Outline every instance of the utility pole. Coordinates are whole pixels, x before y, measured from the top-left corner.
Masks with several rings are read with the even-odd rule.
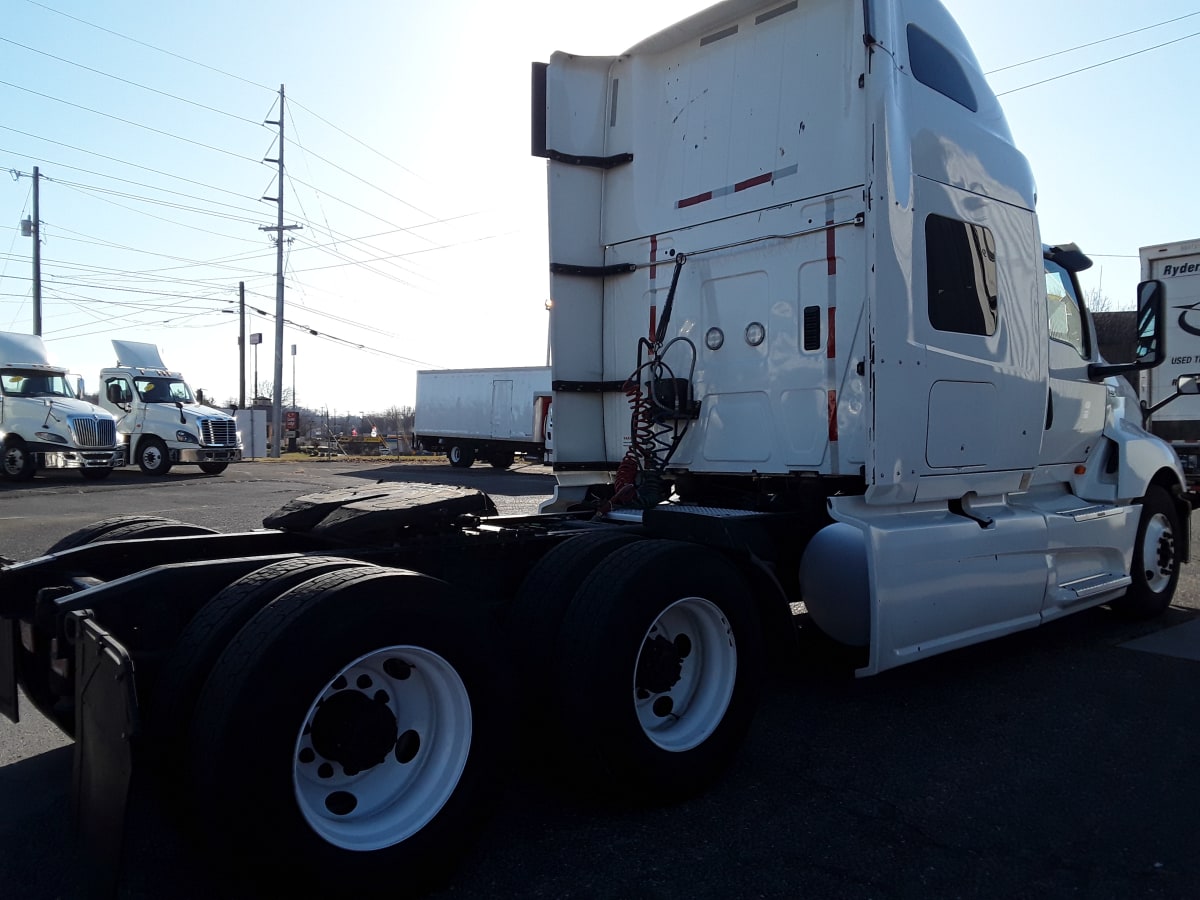
[[[21,223],[22,235],[33,237],[33,320],[32,329],[34,335],[41,336],[42,332],[41,297],[40,230],[39,191],[39,169],[36,165],[33,169],[32,217],[26,217]],[[17,178],[24,173],[14,173]]]
[[[246,409],[246,383],[245,371],[246,365],[245,356],[246,334],[245,307],[245,288],[244,281],[239,283],[239,325],[240,325],[238,342],[239,352],[239,409]]]
[[[41,260],[40,241],[39,185],[40,181],[39,167],[33,166],[33,173],[33,262],[33,333],[38,336],[42,336]]]
[[[283,337],[285,308],[284,299],[283,254],[283,235],[286,230],[298,229],[299,225],[284,226],[284,143],[285,99],[284,84],[279,91],[280,102],[278,121],[266,121],[270,125],[277,125],[279,129],[278,158],[264,160],[269,163],[278,163],[277,197],[262,197],[277,203],[277,224],[273,226],[260,226],[260,230],[274,232],[277,248],[274,378],[272,420],[272,440],[270,456],[277,459],[280,455],[282,428]]]

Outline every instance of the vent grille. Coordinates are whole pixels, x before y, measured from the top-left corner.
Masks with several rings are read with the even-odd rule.
[[[803,342],[804,350],[808,351],[819,350],[821,346],[820,323],[820,306],[807,306],[803,312]]]
[[[116,440],[116,428],[115,421],[110,418],[100,419],[93,417],[70,417],[69,422],[76,444],[81,447],[108,448],[115,446]]]
[[[220,419],[206,419],[199,420],[205,446],[213,446],[236,447],[238,443],[236,422],[232,420]]]

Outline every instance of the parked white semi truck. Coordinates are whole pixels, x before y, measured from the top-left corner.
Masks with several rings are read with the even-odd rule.
[[[20,481],[32,478],[38,469],[78,469],[85,479],[96,480],[108,477],[113,469],[125,464],[124,447],[118,437],[115,420],[109,413],[81,399],[81,390],[65,369],[51,364],[45,345],[39,336],[0,332],[0,476],[7,480]]]
[[[100,374],[100,404],[117,418],[119,431],[128,446],[128,459],[148,475],[165,475],[175,464],[195,464],[206,474],[219,475],[230,463],[242,460],[242,448],[235,418],[222,411],[200,404],[181,374],[167,369],[155,344],[118,340],[112,340],[118,363],[116,367],[102,370]]]
[[[16,684],[76,734],[80,829],[112,850],[128,777],[150,755],[188,795],[187,818],[209,844],[206,861],[240,861],[247,874],[345,894],[395,882],[411,893],[448,870],[498,795],[507,755],[535,741],[594,792],[663,803],[702,789],[730,763],[752,719],[766,661],[793,653],[797,627],[818,627],[856,653],[863,677],[1107,603],[1120,614],[1149,617],[1168,608],[1190,543],[1182,470],[1170,447],[1125,416],[1106,379],[1163,361],[1162,285],[1139,287],[1140,339],[1133,359],[1104,363],[1074,275],[1088,260],[1072,245],[1042,246],[1031,174],[964,36],[937,0],[726,0],[610,58],[557,54],[534,68],[533,152],[547,159],[557,493],[539,515],[502,518],[486,494],[459,488],[383,483],[293,499],[253,533],[212,535],[177,521],[104,522],[66,538],[47,555],[0,569],[0,707],[14,718]],[[153,541],[154,553],[115,552],[114,541]]]

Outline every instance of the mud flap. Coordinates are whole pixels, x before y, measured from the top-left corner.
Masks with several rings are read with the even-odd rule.
[[[119,885],[127,803],[129,799],[133,761],[133,740],[139,724],[132,661],[127,651],[83,611],[70,613],[75,620],[76,707],[73,785],[73,823],[86,871],[91,896],[115,896]]]
[[[0,713],[15,723],[19,722],[16,643],[17,631],[15,620],[0,618]]]

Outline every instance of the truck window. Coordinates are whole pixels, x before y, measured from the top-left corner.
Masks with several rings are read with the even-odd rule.
[[[978,111],[978,102],[964,68],[949,50],[928,33],[910,23],[907,28],[909,59],[913,76],[920,82],[973,112]]]
[[[1050,338],[1073,347],[1082,359],[1087,359],[1089,354],[1083,324],[1083,317],[1069,275],[1057,265],[1047,260],[1045,266],[1046,296]]]
[[[940,331],[991,336],[997,327],[997,275],[995,247],[991,232],[986,227],[931,214],[925,221],[926,254],[928,281],[928,313],[931,326]]]
[[[49,375],[39,372],[24,372],[9,370],[0,375],[0,387],[6,395],[33,397],[73,397],[74,395],[67,380],[59,375]]]

